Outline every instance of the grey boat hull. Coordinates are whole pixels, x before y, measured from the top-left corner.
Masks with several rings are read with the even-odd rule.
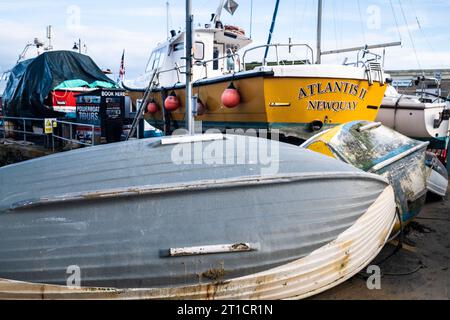
[[[377,201],[381,201],[373,215],[377,225],[370,259],[383,246],[395,218],[393,201],[388,201],[392,192],[386,180],[360,171],[343,163],[303,150],[285,145],[280,148],[279,173],[272,175],[257,174],[258,165],[174,165],[170,157],[173,146],[158,146],[158,138],[72,152],[31,161],[0,169],[2,199],[0,209],[0,278],[38,284],[67,286],[72,266],[79,268],[82,287],[100,287],[120,290],[152,288],[152,298],[184,298],[180,291],[173,296],[166,292],[176,289],[222,283],[276,269],[306,258],[314,252],[332,243],[364,217]],[[361,268],[368,262],[366,257],[357,267],[341,274],[337,273],[337,279],[344,279],[353,271]],[[289,292],[275,297],[297,296],[303,292]],[[6,181],[22,181],[20,185],[6,187]],[[97,169],[88,174],[88,165]],[[131,165],[124,165],[127,158]]]

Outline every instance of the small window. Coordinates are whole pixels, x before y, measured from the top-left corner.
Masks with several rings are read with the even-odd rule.
[[[146,68],[146,72],[149,72],[153,70],[154,61],[155,59],[155,55],[156,55],[154,51],[151,55],[151,56],[149,60]]]
[[[146,72],[150,72],[151,71],[159,68],[163,66],[162,65],[164,61],[165,56],[165,52],[166,48],[162,48],[158,50],[153,52],[151,56],[147,65]]]
[[[180,43],[174,44],[173,49],[174,52],[184,50],[184,43],[182,42]]]
[[[195,42],[194,51],[194,59],[197,60],[203,60],[204,58],[204,48],[205,46],[203,42]]]

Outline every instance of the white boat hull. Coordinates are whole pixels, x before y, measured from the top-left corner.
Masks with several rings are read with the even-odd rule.
[[[449,133],[450,125],[449,120],[443,121],[438,128],[434,128],[434,121],[440,118],[440,116],[446,107],[444,103],[441,104],[437,103],[432,104],[426,103],[417,103],[413,100],[406,99],[397,103],[398,98],[389,97],[385,97],[383,101],[376,120],[384,125],[393,129],[409,137],[428,140],[433,139],[446,138]]]
[[[427,190],[430,192],[435,194],[439,196],[445,197],[447,192],[448,184],[448,179],[447,179],[440,174],[434,170],[431,170],[431,173],[427,180]]]

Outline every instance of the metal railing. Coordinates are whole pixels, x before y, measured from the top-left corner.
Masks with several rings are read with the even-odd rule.
[[[43,126],[42,128],[38,125],[44,124],[44,119],[35,118],[17,117],[12,117],[0,116],[1,125],[0,130],[1,131],[5,140],[11,133],[16,134],[23,135],[23,141],[27,141],[27,135],[38,136],[47,136],[44,132]],[[31,127],[33,130],[26,130]],[[13,124],[12,128],[8,125]],[[37,126],[33,126],[33,122],[35,125]],[[42,129],[41,133],[39,129]]]
[[[54,143],[54,139],[60,140],[69,144],[69,145],[72,150],[72,144],[77,144],[83,146],[95,146],[95,132],[97,127],[95,125],[78,123],[58,120],[54,120],[52,124],[56,123],[57,129],[60,125],[62,130],[57,130],[61,132],[61,135],[55,133],[55,128],[53,128],[52,139],[52,144],[54,149],[55,144]],[[74,126],[89,128],[84,134],[83,136],[74,135],[74,131],[76,133],[73,129]],[[68,131],[63,129],[68,127]],[[68,136],[64,135],[68,132]]]
[[[245,51],[242,58],[244,67],[244,71],[247,71],[246,66],[245,59],[247,55],[249,52],[261,49],[271,48],[275,48],[276,58],[276,65],[280,65],[279,50],[280,47],[285,47],[289,48],[290,51],[292,47],[304,47],[311,55],[311,60],[309,60],[309,56],[307,52],[306,61],[313,61],[314,57],[314,52],[312,48],[307,44],[287,43],[289,44],[269,44],[257,46],[249,49]],[[267,65],[267,60],[265,59],[262,63],[264,67],[265,66]]]
[[[227,53],[227,54],[221,57],[216,58],[208,60],[196,60],[194,63],[195,66],[203,66],[205,71],[205,77],[202,79],[208,78],[208,67],[207,69],[208,64],[213,63],[218,61],[231,59],[233,61],[232,66],[235,68],[232,70],[226,70],[230,73],[242,72],[242,67],[240,63],[240,55],[237,53]],[[238,69],[236,72],[236,60],[237,62]]]
[[[97,126],[89,124],[85,124],[73,122],[57,120],[52,120],[52,133],[45,133],[45,123],[46,119],[38,118],[14,117],[0,116],[0,130],[4,139],[10,138],[15,139],[20,139],[35,143],[38,141],[31,141],[30,136],[45,137],[43,145],[54,150],[56,145],[55,140],[63,142],[63,147],[69,146],[71,150],[73,143],[82,146],[94,146],[96,143],[96,130]],[[80,136],[74,128],[75,127],[80,127],[87,128],[83,136]]]
[[[383,59],[383,57],[382,56],[372,52],[367,49],[362,49],[358,51],[357,52],[356,57],[356,61],[352,62],[348,62],[348,58],[344,63],[344,65],[349,66],[359,67],[363,67],[363,68],[367,67],[367,64],[371,62],[376,62],[381,63]]]

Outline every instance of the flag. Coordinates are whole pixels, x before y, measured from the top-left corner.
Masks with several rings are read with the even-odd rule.
[[[120,68],[119,73],[119,77],[117,82],[125,80],[124,79],[125,71],[124,62],[124,58],[125,50],[123,50],[123,52],[121,60]]]
[[[234,15],[234,13],[238,7],[240,5],[233,0],[227,0],[227,2],[225,3],[223,8],[232,15]]]

